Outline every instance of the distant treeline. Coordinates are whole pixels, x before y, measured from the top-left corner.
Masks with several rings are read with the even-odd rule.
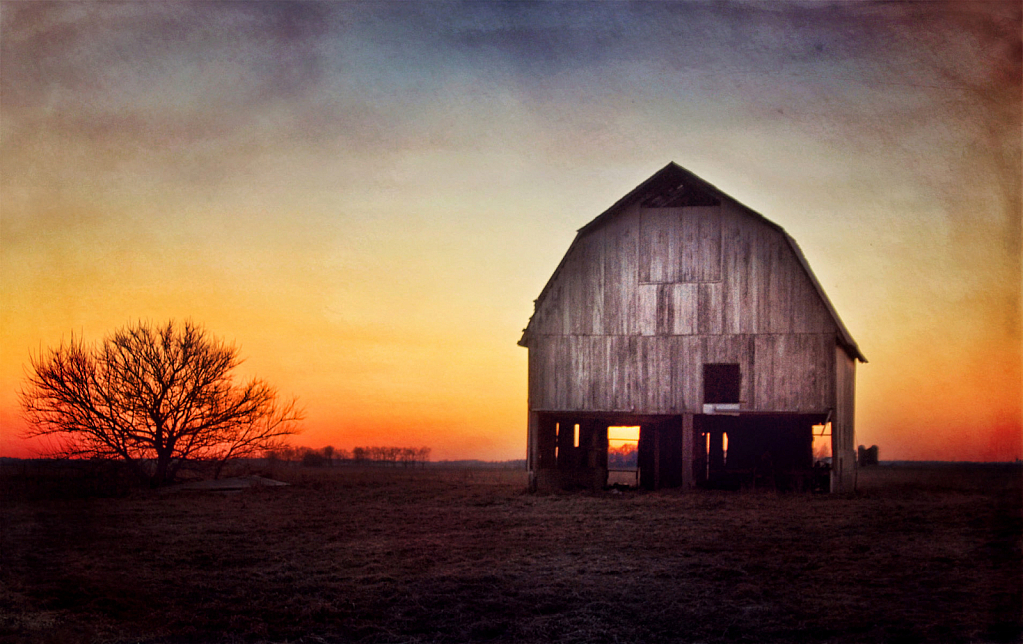
[[[608,450],[608,467],[612,469],[632,469],[638,467],[638,453],[636,444],[625,444],[617,447],[610,447]]]
[[[298,463],[308,466],[332,466],[336,464],[375,464],[396,466],[400,464],[406,467],[425,464],[429,459],[431,447],[356,447],[351,450],[329,446],[318,449],[303,447],[285,446],[265,452],[265,457],[271,461]]]

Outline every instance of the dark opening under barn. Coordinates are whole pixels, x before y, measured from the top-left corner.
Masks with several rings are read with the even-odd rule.
[[[814,430],[824,419],[817,414],[692,415],[691,422],[685,415],[635,416],[594,414],[573,417],[544,413],[540,415],[537,474],[541,478],[540,487],[551,486],[563,489],[600,487],[613,484],[651,489],[683,486],[689,477],[696,486],[722,489],[765,488],[783,490],[806,490],[827,488],[830,482],[820,480],[820,465],[813,454]],[[636,439],[621,438],[623,429],[634,428]]]

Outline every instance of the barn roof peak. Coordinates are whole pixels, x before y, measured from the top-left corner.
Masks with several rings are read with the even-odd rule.
[[[625,206],[641,200],[641,206],[648,207],[717,206],[724,200],[730,201],[778,230],[782,230],[781,227],[730,197],[713,185],[687,170],[675,162],[671,161],[612,205],[606,210],[577,231],[581,234],[598,226],[612,217]]]

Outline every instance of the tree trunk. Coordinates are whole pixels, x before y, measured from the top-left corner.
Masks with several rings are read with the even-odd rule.
[[[152,487],[158,487],[166,484],[168,481],[169,468],[171,463],[171,454],[169,451],[165,452],[161,450],[157,455],[156,469],[151,481]]]

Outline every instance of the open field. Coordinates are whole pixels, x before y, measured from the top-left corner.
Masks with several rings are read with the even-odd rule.
[[[858,494],[846,496],[781,495],[768,492],[639,492],[537,496],[525,494],[525,472],[502,470],[282,469],[271,474],[294,485],[232,493],[134,491],[123,497],[62,498],[40,481],[26,481],[13,467],[4,472],[0,543],[0,640],[11,642],[448,642],[473,641],[673,642],[1019,642],[1023,575],[1021,560],[1021,473],[1018,466],[904,466],[861,469]]]

